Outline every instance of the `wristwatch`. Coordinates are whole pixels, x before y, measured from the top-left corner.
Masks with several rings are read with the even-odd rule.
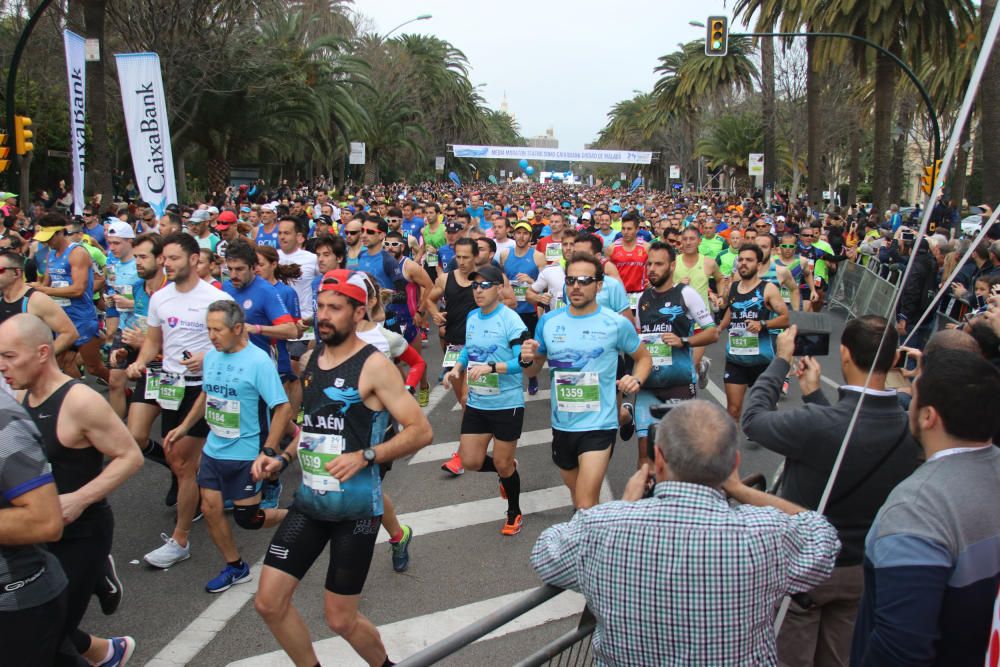
[[[690,338],[688,337],[681,337],[680,339],[681,341],[684,346],[688,346]]]
[[[532,366],[534,361],[526,362],[522,359],[519,358],[518,363],[521,368],[528,368]]]
[[[366,466],[371,466],[371,464],[375,462],[376,457],[376,453],[374,448],[369,447],[362,450],[363,457],[366,463]]]
[[[496,362],[489,362],[488,364],[491,373],[497,373],[497,366]]]

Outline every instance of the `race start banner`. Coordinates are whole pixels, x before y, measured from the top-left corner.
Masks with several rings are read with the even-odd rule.
[[[115,54],[122,97],[125,123],[127,129],[136,181],[143,199],[161,216],[169,203],[178,203],[164,91],[159,58],[156,53]]]
[[[651,164],[653,152],[621,150],[568,150],[548,148],[475,145],[461,145],[455,144],[452,149],[456,158],[480,159],[553,160],[563,161],[644,164]]]
[[[86,77],[85,44],[84,38],[68,30],[64,30],[64,40],[69,96],[69,119],[72,172],[73,213],[78,215],[82,213],[84,205],[84,189],[86,150]]]

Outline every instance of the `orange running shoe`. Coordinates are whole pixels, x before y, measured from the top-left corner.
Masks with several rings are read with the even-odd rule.
[[[464,474],[465,470],[461,463],[461,459],[458,453],[456,451],[448,461],[441,465],[441,469],[457,477]]]
[[[523,522],[523,518],[521,514],[517,514],[512,521],[508,516],[507,521],[502,528],[501,533],[505,536],[513,536],[520,532]]]

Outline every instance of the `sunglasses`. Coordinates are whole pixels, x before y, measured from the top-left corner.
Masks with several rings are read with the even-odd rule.
[[[379,233],[379,229],[374,229],[374,230],[365,228],[367,229],[362,229],[361,233],[364,234],[369,234],[374,235]]]
[[[404,243],[398,242],[385,242],[384,245],[391,248],[398,247],[402,247]]]
[[[588,286],[598,281],[598,278],[594,276],[566,276],[565,281],[566,285],[571,286],[577,285],[584,286]]]
[[[495,281],[472,281],[471,285],[474,290],[485,290],[490,289],[498,285],[499,283]]]
[[[793,249],[797,246],[794,244],[781,244],[780,243],[779,248],[786,249]]]
[[[361,230],[345,230],[345,234],[348,235],[356,235],[361,233]]]
[[[394,222],[400,222],[401,220],[401,218],[386,218],[387,222],[391,223]]]
[[[0,267],[0,275],[4,274],[8,271],[18,271],[22,269],[19,267]],[[0,248],[0,249],[5,250],[10,250],[9,247]]]

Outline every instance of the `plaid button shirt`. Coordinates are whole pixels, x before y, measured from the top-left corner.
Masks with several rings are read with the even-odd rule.
[[[663,481],[654,488],[654,497],[636,502],[610,502],[576,514],[569,523],[556,524],[543,532],[533,549],[532,564],[545,582],[583,593],[598,622],[592,643],[598,664],[689,667],[695,665],[776,665],[773,623],[776,605],[785,594],[810,590],[830,576],[840,545],[835,529],[820,515],[810,511],[791,516],[776,509],[745,506],[732,509],[720,491],[696,484]]]

